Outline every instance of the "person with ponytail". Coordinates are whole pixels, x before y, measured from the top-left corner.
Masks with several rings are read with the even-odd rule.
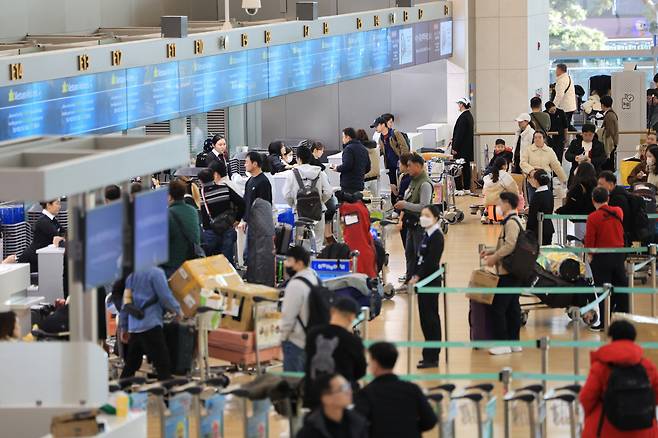
[[[491,168],[491,173],[484,177],[483,194],[485,198],[485,212],[489,210],[488,206],[495,206],[498,202],[500,194],[504,192],[511,192],[518,195],[518,187],[513,177],[508,171],[509,162],[503,157],[498,157],[494,162]],[[494,220],[494,218],[483,215],[482,220],[484,223],[488,220]]]
[[[550,245],[552,241],[552,237],[555,231],[552,221],[549,219],[543,219],[542,237],[538,235],[539,228],[538,223],[538,213],[553,214],[554,205],[553,192],[549,189],[551,178],[547,172],[543,169],[537,169],[529,176],[528,181],[535,190],[535,194],[529,204],[529,211],[526,229],[534,233],[541,245]]]

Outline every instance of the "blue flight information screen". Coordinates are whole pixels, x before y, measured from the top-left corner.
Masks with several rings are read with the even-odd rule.
[[[111,204],[96,208],[87,212],[84,221],[85,232],[84,247],[84,276],[85,290],[112,283],[121,276],[122,270],[124,235],[124,207],[122,202],[116,202]]]
[[[136,194],[134,202],[134,235],[133,252],[134,270],[139,271],[147,268],[165,263],[169,256],[169,229],[168,206],[168,191],[166,188]]]
[[[163,120],[177,118],[180,111],[178,61],[127,69],[127,101],[128,123],[129,127],[141,126]]]
[[[19,84],[0,88],[0,141],[35,135],[56,135],[101,134],[269,98],[447,58],[453,53],[452,20],[443,19],[426,22],[320,38],[285,44],[153,65],[25,84]]]

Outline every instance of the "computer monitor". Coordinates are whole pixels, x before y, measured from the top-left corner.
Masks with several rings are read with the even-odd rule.
[[[104,285],[110,284],[121,277],[124,242],[124,204],[120,202],[115,202],[110,204],[93,209],[87,212],[84,218],[84,280],[85,290]]]
[[[138,271],[167,262],[169,257],[168,210],[168,190],[164,188],[153,191],[142,192],[135,195],[133,210],[133,270]]]

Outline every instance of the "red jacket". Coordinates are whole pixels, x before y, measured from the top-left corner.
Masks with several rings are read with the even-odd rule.
[[[359,255],[357,265],[357,272],[365,274],[370,278],[375,278],[377,275],[377,269],[376,252],[372,235],[370,233],[370,215],[366,206],[361,202],[343,203],[338,210],[343,224],[345,224],[345,216],[357,215],[358,221],[349,225],[345,225],[343,229],[343,237],[345,242],[349,247],[351,251],[359,250]]]
[[[633,365],[639,362],[644,366],[657,398],[658,398],[658,371],[653,363],[644,357],[642,348],[634,342],[625,340],[621,341],[615,341],[596,350],[591,353],[591,368],[586,382],[579,396],[585,415],[585,423],[582,438],[596,438],[602,409],[602,400],[610,373],[609,363],[625,365]],[[601,437],[608,438],[658,438],[658,427],[655,420],[652,428],[629,432],[620,431],[604,420]]]
[[[585,247],[590,248],[616,248],[625,246],[623,224],[623,210],[618,207],[606,205],[589,214],[587,219],[585,239],[584,240]]]

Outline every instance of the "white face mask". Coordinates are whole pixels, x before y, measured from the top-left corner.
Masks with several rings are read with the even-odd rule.
[[[651,166],[655,164],[655,161],[653,157],[649,156],[647,156],[646,160],[647,164]]]
[[[426,216],[420,216],[419,221],[420,224],[422,228],[426,229],[432,227],[435,223],[434,219],[430,217]]]

